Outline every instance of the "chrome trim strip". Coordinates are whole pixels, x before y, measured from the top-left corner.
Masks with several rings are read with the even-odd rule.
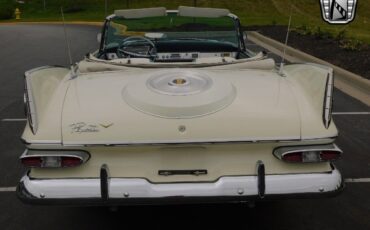
[[[175,145],[187,145],[200,144],[204,145],[223,144],[232,144],[255,143],[269,143],[274,142],[281,143],[302,142],[310,142],[321,141],[328,142],[332,143],[338,135],[334,136],[320,137],[315,138],[297,139],[291,139],[281,140],[277,139],[271,140],[243,141],[220,141],[214,142],[208,141],[186,142],[164,142],[158,143],[154,142],[132,143],[124,143],[120,142],[114,143],[110,142],[94,143],[79,142],[73,143],[62,143],[61,141],[53,140],[44,140],[28,141],[21,139],[27,146],[32,146],[32,145],[36,146],[43,145],[56,145],[60,146],[62,145],[66,147],[74,147],[97,146],[113,146],[117,147],[124,146],[152,146]]]
[[[329,138],[332,139],[336,139],[338,136],[338,132],[336,129],[335,134],[336,135],[324,136],[306,136],[303,138],[302,139],[303,141],[308,140],[308,141],[311,140],[325,139]]]
[[[238,16],[232,13],[229,13],[227,16],[235,20],[238,20],[239,18]],[[106,20],[110,20],[115,17],[117,16],[114,14],[112,14],[108,16],[107,15]],[[176,10],[166,10],[167,15],[169,13],[177,13],[180,11]]]
[[[37,131],[38,125],[38,123],[36,115],[36,111],[35,107],[33,94],[31,88],[32,88],[31,83],[30,77],[29,77],[31,73],[26,72],[25,75],[25,97],[24,95],[25,100],[28,122],[30,126],[32,132],[34,135]]]
[[[324,137],[313,138],[301,139],[299,137],[282,139],[281,138],[261,139],[210,139],[188,140],[184,141],[180,140],[147,141],[133,142],[75,142],[67,141],[63,142],[63,146],[69,146],[73,147],[82,146],[120,146],[143,145],[167,145],[190,144],[213,144],[236,143],[261,143],[266,142],[264,143],[275,142],[287,142],[308,141],[329,140],[333,140],[338,136],[330,136]]]
[[[41,140],[27,141],[23,139],[22,140],[23,142],[28,145],[35,144],[41,144],[41,145],[45,144],[49,145],[56,144],[61,145],[62,143],[61,141],[57,140]]]
[[[333,71],[332,71],[328,73],[324,99],[323,106],[323,120],[325,128],[329,129],[327,128],[329,127],[331,120],[332,106],[333,98],[333,94],[334,82]]]
[[[182,197],[207,197],[230,196],[258,196],[258,191],[257,176],[240,176],[228,177],[224,176],[215,182],[199,183],[179,183],[153,184],[144,179],[134,178],[113,178],[109,179],[109,198],[121,198],[125,199],[136,198],[160,198],[181,196]],[[292,194],[299,194],[312,193],[316,194],[338,190],[342,184],[342,178],[340,173],[336,168],[333,171],[325,173],[299,174],[273,175],[265,175],[266,189],[265,195]],[[100,179],[32,179],[26,175],[20,181],[25,191],[37,199],[62,199],[66,198],[70,199],[81,198],[101,198],[101,194]]]
[[[63,145],[67,146],[86,145],[145,145],[150,144],[148,145],[159,144],[187,144],[192,143],[190,144],[199,143],[217,143],[240,142],[248,142],[252,143],[263,142],[288,141],[297,141],[301,140],[299,136],[295,137],[275,138],[274,137],[261,139],[255,138],[228,138],[230,139],[225,138],[205,139],[175,140],[152,140],[124,142],[118,141],[86,141],[82,142],[78,141],[63,141]]]
[[[141,68],[179,68],[179,63],[172,64],[170,63],[141,63],[135,64],[131,63],[129,64],[121,62],[119,63],[112,62],[108,60],[99,59],[95,57],[86,57],[86,61],[101,63],[118,66],[134,67]],[[195,68],[220,66],[224,66],[234,64],[243,63],[262,60],[267,58],[266,57],[266,56],[255,57],[258,55],[255,56],[247,59],[242,59],[226,62],[222,62],[222,61],[215,63],[192,63],[184,62],[181,64],[181,68]],[[114,72],[117,70],[112,70],[114,71],[110,71],[110,72]],[[122,70],[118,70],[116,71],[121,71],[122,73]]]

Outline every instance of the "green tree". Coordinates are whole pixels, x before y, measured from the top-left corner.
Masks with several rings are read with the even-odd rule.
[[[14,0],[0,0],[0,19],[10,19],[14,17],[14,13],[15,7]]]

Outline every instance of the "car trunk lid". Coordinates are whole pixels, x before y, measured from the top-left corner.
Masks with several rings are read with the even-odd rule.
[[[283,78],[271,71],[251,70],[232,70],[178,69],[176,73],[190,72],[209,78],[213,82],[231,86],[225,90],[221,88],[206,97],[202,92],[186,95],[170,95],[151,89],[148,82],[154,76],[163,76],[163,70],[149,69],[136,69],[123,71],[83,74],[74,79],[67,92],[63,108],[62,131],[63,144],[67,145],[84,144],[133,144],[178,143],[215,142],[293,140],[300,139],[300,117],[294,96],[289,87],[289,83]],[[216,84],[214,84],[203,92],[211,92]],[[183,101],[188,97],[194,97],[194,99]],[[158,101],[153,101],[158,93]],[[147,101],[154,103],[141,105]],[[204,108],[197,106],[207,104]],[[147,90],[141,93],[141,89]]]

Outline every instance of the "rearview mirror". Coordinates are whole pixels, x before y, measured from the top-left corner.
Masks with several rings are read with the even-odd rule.
[[[162,33],[145,33],[145,37],[155,39],[159,39],[164,37],[164,34]]]

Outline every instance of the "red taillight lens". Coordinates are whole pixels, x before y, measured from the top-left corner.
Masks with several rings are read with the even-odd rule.
[[[76,157],[70,157],[64,156],[66,157],[61,157],[61,167],[72,167],[77,166],[81,164],[82,164],[82,160],[80,158]]]
[[[311,162],[332,161],[339,159],[341,155],[341,152],[337,151],[305,151],[301,152],[293,152],[287,153],[282,155],[282,160],[289,162],[302,162],[307,163]]]
[[[302,162],[303,160],[302,152],[293,152],[285,154],[282,156],[282,160],[290,162]]]
[[[81,150],[42,150],[26,149],[20,158],[22,164],[28,167],[52,168],[71,167],[79,166],[89,160],[90,156],[88,152]]]
[[[288,162],[299,163],[315,163],[329,161],[333,161],[338,159],[341,157],[342,151],[334,144],[326,144],[328,145],[306,146],[294,146],[280,147],[274,150],[273,153],[278,159]]]
[[[331,161],[339,159],[341,156],[341,152],[335,151],[321,151],[320,156],[321,160],[326,161]]]
[[[73,167],[81,165],[84,161],[78,157],[68,156],[43,156],[35,157],[37,156],[33,157],[26,157],[21,159],[21,163],[27,167],[35,167],[50,168],[69,167]]]
[[[40,157],[28,157],[26,158],[22,158],[21,161],[22,164],[28,167],[41,167],[42,165],[42,158]]]

